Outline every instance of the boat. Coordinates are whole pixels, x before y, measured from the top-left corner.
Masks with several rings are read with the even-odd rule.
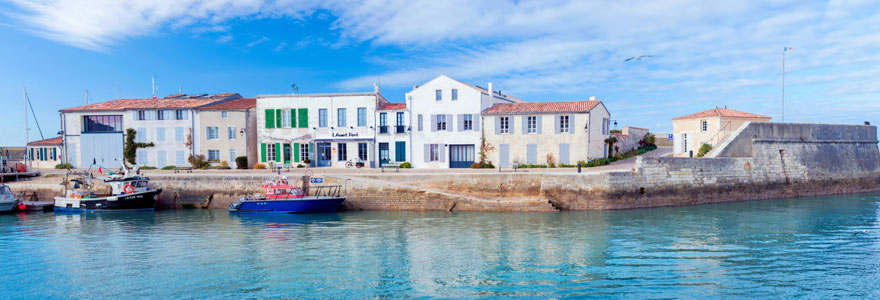
[[[271,182],[261,185],[265,194],[243,197],[229,206],[229,212],[234,213],[312,213],[335,212],[347,197],[339,195],[340,189],[338,185],[306,187],[306,191],[299,187],[291,185],[284,176],[281,180]],[[308,194],[310,190],[312,195]]]
[[[54,211],[87,211],[94,210],[98,211],[117,210],[154,210],[158,197],[162,190],[149,185],[149,178],[141,176],[137,167],[130,168],[123,161],[120,173],[109,172],[109,175],[101,178],[95,178],[91,173],[77,174],[77,178],[69,179],[70,172],[64,181],[65,191],[63,196],[54,198]],[[95,192],[92,181],[96,179],[101,180],[110,186],[110,193],[103,193]]]
[[[16,209],[20,203],[20,202],[14,195],[8,186],[0,184],[0,212],[10,212]]]

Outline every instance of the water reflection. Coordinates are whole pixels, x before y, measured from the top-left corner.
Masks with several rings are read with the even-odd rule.
[[[482,297],[569,298],[847,298],[878,298],[880,271],[880,197],[873,195],[849,196],[748,202],[689,207],[597,212],[522,213],[366,212],[301,215],[232,215],[220,210],[204,210],[83,214],[0,215],[0,255],[17,259],[0,260],[0,280],[7,282],[26,277],[45,284],[21,284],[0,286],[0,294],[21,298],[396,298],[452,298],[469,299]]]

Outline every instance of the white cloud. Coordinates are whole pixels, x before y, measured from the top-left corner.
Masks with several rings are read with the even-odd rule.
[[[274,48],[274,52],[279,52],[285,49],[287,45],[287,43],[285,42],[281,42]]]
[[[264,37],[262,37],[247,44],[245,45],[248,47],[253,47],[257,45],[261,44],[270,40],[268,37],[262,36]]]
[[[219,37],[216,41],[218,43],[222,44],[227,43],[233,40],[233,35],[231,34],[227,34]]]

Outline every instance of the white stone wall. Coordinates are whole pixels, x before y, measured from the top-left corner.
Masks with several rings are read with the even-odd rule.
[[[411,146],[409,137],[410,129],[415,129],[410,127],[410,117],[408,112],[405,108],[401,110],[381,110],[376,112],[377,127],[379,124],[379,116],[383,113],[387,114],[388,133],[381,133],[377,129],[376,142],[376,149],[377,155],[380,155],[379,151],[381,143],[388,143],[389,147],[389,161],[392,162],[411,162],[411,157],[413,150]],[[396,143],[402,141],[405,145],[403,153],[404,161],[399,161],[397,158],[397,150]],[[397,113],[403,113],[403,133],[397,133],[396,127],[397,125]]]

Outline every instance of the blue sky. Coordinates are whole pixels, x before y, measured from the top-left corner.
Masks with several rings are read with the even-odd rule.
[[[594,95],[604,101],[619,124],[652,128],[655,132],[671,131],[670,118],[722,106],[780,118],[782,48],[793,47],[786,55],[786,121],[850,123],[880,122],[880,6],[871,1],[564,1],[472,1],[370,0],[366,1],[228,0],[129,1],[109,0],[0,0],[0,42],[0,96],[6,109],[0,111],[7,133],[0,136],[0,145],[24,145],[22,87],[27,87],[45,136],[52,137],[59,129],[59,109],[83,104],[86,89],[92,103],[120,98],[151,97],[151,77],[157,76],[160,96],[176,93],[180,85],[185,93],[238,92],[245,96],[290,92],[290,83],[297,83],[300,93],[370,91],[374,81],[381,81],[384,96],[394,102],[402,102],[406,91],[440,74],[482,86],[491,80],[497,89],[529,101],[585,100]],[[623,62],[627,57],[653,55],[640,61]],[[32,124],[31,141],[39,136]]]

